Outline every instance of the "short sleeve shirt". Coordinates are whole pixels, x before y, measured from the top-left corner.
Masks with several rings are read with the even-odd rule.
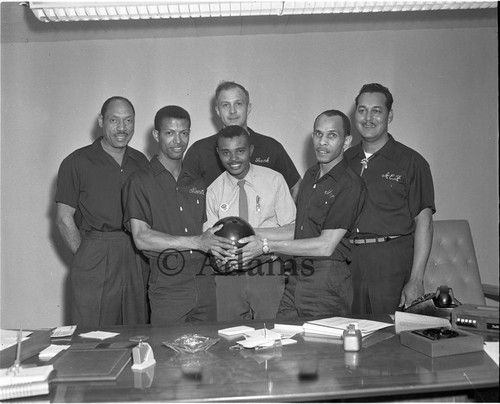
[[[202,226],[205,220],[205,188],[202,179],[183,168],[180,173],[177,181],[155,156],[151,159],[150,166],[139,171],[130,178],[123,190],[124,216],[125,227],[130,231],[130,219],[137,219],[146,223],[154,230],[174,236],[199,236],[202,232]],[[205,260],[205,254],[197,251],[188,251],[183,257],[187,260],[198,265]]]
[[[318,163],[307,171],[301,184],[297,201],[297,213],[294,239],[318,238],[323,230],[334,229],[344,229],[348,231],[330,257],[325,258],[337,261],[343,261],[350,260],[350,249],[348,238],[355,229],[358,218],[362,210],[366,196],[366,188],[361,178],[347,165],[347,161],[343,159],[327,173],[318,179],[320,168]]]
[[[425,159],[417,152],[397,141],[389,134],[389,140],[383,147],[369,158],[366,168],[362,169],[361,160],[365,158],[361,143],[345,151],[345,156],[350,166],[356,173],[360,173],[367,187],[368,193],[366,204],[357,226],[359,235],[375,235],[382,236],[411,234],[415,229],[415,223],[414,218],[424,209],[429,208],[435,213],[434,192],[433,181],[429,165]]]
[[[268,168],[251,164],[250,169],[245,178],[244,188],[247,195],[248,205],[248,222],[255,228],[267,228],[287,225],[294,222],[296,214],[296,207],[283,176],[279,173]],[[239,191],[238,180],[226,171],[219,176],[210,186],[207,190],[207,221],[204,226],[205,229],[213,226],[219,219],[230,216],[240,216],[239,207]]]
[[[281,173],[286,181],[288,188],[292,188],[300,178],[300,176],[293,162],[282,145],[274,138],[257,133],[248,128],[254,149],[251,160],[253,164],[270,168]],[[212,136],[199,140],[190,147],[187,152],[184,161],[184,165],[188,170],[201,176],[204,180],[207,187],[225,170],[219,159],[216,149],[216,144],[217,134]]]
[[[127,146],[121,167],[101,146],[102,136],[90,145],[77,150],[64,159],[60,166],[57,181],[57,187],[55,201],[75,208],[75,223],[80,230],[92,230],[104,232],[119,231],[123,229],[123,212],[121,198],[121,189],[132,173],[148,165],[148,159],[140,152]]]

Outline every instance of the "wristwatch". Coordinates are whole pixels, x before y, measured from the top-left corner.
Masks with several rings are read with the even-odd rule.
[[[269,254],[270,252],[270,248],[268,244],[268,240],[267,239],[263,239],[262,241],[263,243],[262,250],[264,254]]]

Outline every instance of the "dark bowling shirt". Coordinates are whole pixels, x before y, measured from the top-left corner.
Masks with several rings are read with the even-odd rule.
[[[300,187],[297,203],[297,212],[294,239],[303,239],[317,237],[321,235],[322,230],[335,229],[347,229],[346,233],[330,257],[321,257],[327,259],[338,261],[350,261],[350,249],[348,238],[355,229],[358,217],[363,208],[366,194],[366,188],[362,180],[353,170],[348,167],[347,161],[343,159],[327,173],[317,180],[320,168],[319,163],[307,170]]]
[[[119,231],[123,229],[123,214],[121,198],[121,189],[132,173],[149,165],[147,158],[140,152],[127,146],[121,167],[101,146],[102,136],[90,145],[77,150],[64,159],[60,166],[57,181],[57,187],[55,201],[68,205],[76,209],[75,216],[75,223],[80,230],[94,230],[104,232]]]
[[[292,188],[300,178],[300,176],[294,164],[284,148],[278,141],[271,137],[254,132],[252,129],[248,128],[250,135],[251,141],[254,146],[254,151],[251,157],[251,163],[270,168],[281,173],[285,179],[289,188]],[[197,141],[187,151],[183,164],[186,169],[201,176],[204,180],[207,188],[225,169],[220,161],[216,148],[216,144],[217,134],[211,136]]]
[[[150,166],[139,171],[132,176],[125,186],[123,192],[124,214],[124,221],[126,228],[130,231],[130,218],[138,219],[148,224],[152,229],[175,236],[197,236],[202,234],[202,226],[206,219],[205,204],[205,187],[202,179],[183,168],[177,181],[155,156],[151,159]],[[162,254],[146,253],[150,258],[153,283],[158,275],[157,269],[163,270],[165,274],[172,275],[179,269],[179,276],[169,276],[168,285],[181,284],[186,277],[191,277],[203,269],[206,255],[200,251],[186,250],[169,256],[167,251]],[[208,262],[206,272],[210,274]]]
[[[369,158],[367,166],[363,171],[362,176],[368,191],[367,200],[357,226],[360,235],[376,235],[383,236],[412,234],[416,228],[414,219],[423,209],[430,208],[435,213],[434,192],[433,181],[429,165],[425,159],[417,152],[397,141],[389,134],[389,140],[383,147]],[[362,167],[361,160],[365,158],[361,143],[345,151],[344,155],[350,166],[356,173],[360,174]]]

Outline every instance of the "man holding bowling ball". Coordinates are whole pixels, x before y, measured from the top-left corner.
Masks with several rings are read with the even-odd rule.
[[[366,189],[362,179],[349,167],[343,155],[345,150],[351,144],[350,121],[345,114],[337,110],[329,110],[320,114],[315,120],[312,141],[318,163],[307,170],[299,191],[297,206],[297,216],[294,228],[290,226],[274,229],[255,229],[256,235],[241,239],[239,243],[249,243],[242,248],[242,262],[247,262],[262,253],[263,249],[275,253],[295,255],[295,271],[289,279],[277,314],[278,319],[342,316],[350,315],[353,295],[351,276],[348,266],[350,255],[349,235],[355,231],[357,220],[365,202]]]
[[[215,286],[213,277],[206,269],[206,252],[210,251],[222,259],[232,247],[231,241],[213,234],[223,226],[202,232],[202,226],[205,219],[205,188],[202,178],[184,169],[182,159],[189,141],[191,120],[188,112],[179,106],[172,105],[161,108],[156,114],[152,134],[159,147],[159,153],[151,159],[149,167],[134,173],[123,189],[124,225],[131,231],[136,246],[148,256],[151,270],[148,292],[151,308],[151,325],[160,326],[173,322],[216,321]]]
[[[296,213],[296,208],[287,184],[281,174],[269,168],[251,164],[250,160],[253,150],[251,139],[244,127],[230,124],[217,134],[217,152],[225,170],[208,188],[206,201],[207,219],[203,229],[208,229],[221,219],[233,216],[239,217],[254,227],[267,228],[293,225]],[[241,319],[270,319],[275,318],[284,288],[285,276],[282,272],[280,263],[270,260],[270,255],[261,250],[265,257],[259,257],[256,265],[250,270],[244,270],[239,266],[238,257],[230,262],[229,272],[216,275],[217,317],[218,321]]]

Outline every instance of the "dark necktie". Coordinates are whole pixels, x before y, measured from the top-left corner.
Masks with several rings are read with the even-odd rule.
[[[241,180],[237,182],[240,189],[239,192],[239,215],[243,220],[248,221],[248,204],[247,195],[244,188],[245,180]]]

